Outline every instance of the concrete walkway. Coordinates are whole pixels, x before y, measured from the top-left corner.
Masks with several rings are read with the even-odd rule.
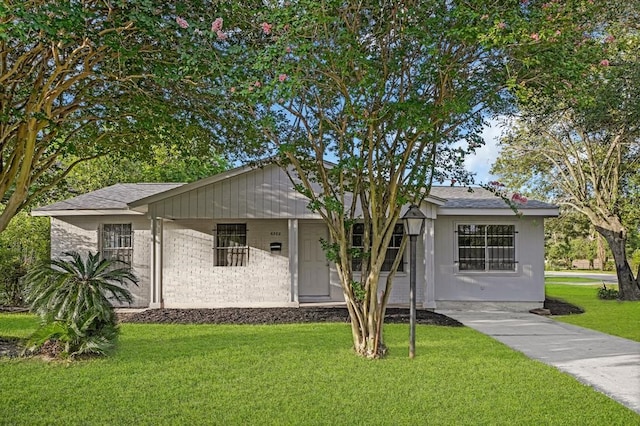
[[[459,321],[465,325],[489,336],[532,358],[546,363],[574,376],[583,383],[587,384],[640,414],[640,343],[552,320],[548,318],[528,313],[521,313],[494,311],[467,312],[463,311],[436,311]]]

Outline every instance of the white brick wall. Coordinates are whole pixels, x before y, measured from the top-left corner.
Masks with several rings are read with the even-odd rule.
[[[68,216],[64,217],[51,217],[51,258],[60,258],[65,251],[77,251],[84,256],[90,251],[96,253],[99,249],[99,230],[101,224],[131,223],[134,232],[133,243],[133,271],[139,280],[138,286],[130,286],[129,289],[133,296],[134,302],[130,305],[122,305],[133,307],[145,307],[149,305],[150,283],[150,220],[140,216]]]
[[[282,306],[290,303],[290,279],[288,255],[288,233],[287,220],[249,220],[236,223],[247,223],[247,236],[250,249],[248,266],[234,267],[215,267],[213,260],[213,230],[216,223],[211,220],[177,220],[165,222],[164,226],[163,289],[165,308],[207,308],[237,306]],[[282,242],[282,252],[270,253],[270,242]],[[219,223],[234,223],[227,220]]]

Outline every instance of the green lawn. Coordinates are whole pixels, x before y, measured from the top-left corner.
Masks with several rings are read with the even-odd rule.
[[[0,424],[406,424],[528,424],[561,425],[640,424],[640,416],[572,378],[539,362],[534,361],[471,329],[422,326],[417,327],[416,359],[410,361],[407,356],[408,325],[389,324],[385,329],[390,353],[386,360],[370,361],[357,358],[350,350],[350,330],[348,324],[315,324],[262,326],[169,325],[123,324],[119,351],[112,358],[72,363],[47,363],[37,360],[0,360]],[[0,335],[25,336],[35,324],[34,318],[24,315],[0,315]]]
[[[549,297],[560,299],[581,307],[585,310],[584,314],[553,317],[557,320],[596,330],[637,341],[640,341],[640,302],[622,302],[615,300],[601,300],[597,298],[597,290],[599,286],[581,286],[550,284],[547,277],[546,293]]]

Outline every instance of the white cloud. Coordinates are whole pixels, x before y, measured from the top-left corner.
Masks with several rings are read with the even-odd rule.
[[[498,157],[500,150],[498,146],[498,141],[502,131],[501,125],[502,117],[490,121],[483,131],[482,136],[485,142],[485,145],[477,149],[475,154],[466,158],[465,163],[465,167],[470,171],[476,173],[475,180],[476,183],[486,183],[493,180],[497,180],[497,177],[489,173],[490,168]]]

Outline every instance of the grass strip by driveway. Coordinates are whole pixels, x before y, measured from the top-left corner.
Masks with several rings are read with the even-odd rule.
[[[554,284],[550,284],[547,277],[546,293],[548,297],[560,299],[583,308],[586,313],[575,315],[553,317],[557,320],[640,342],[640,302],[609,300],[598,299],[597,294],[598,286],[578,286]]]
[[[347,324],[324,323],[260,326],[123,324],[118,352],[111,358],[73,363],[46,363],[39,360],[0,360],[1,423],[10,424],[316,424],[401,424],[459,425],[464,424],[559,424],[638,424],[640,416],[572,378],[539,362],[534,361],[471,329],[418,325],[415,360],[407,358],[408,324],[386,325],[386,340],[391,352],[387,359],[376,361],[358,359],[350,349],[350,330]],[[32,318],[18,315],[0,315],[0,334],[24,336]]]
[[[588,278],[584,277],[562,276],[549,276],[545,278],[545,284],[579,284],[602,283],[601,279]]]

